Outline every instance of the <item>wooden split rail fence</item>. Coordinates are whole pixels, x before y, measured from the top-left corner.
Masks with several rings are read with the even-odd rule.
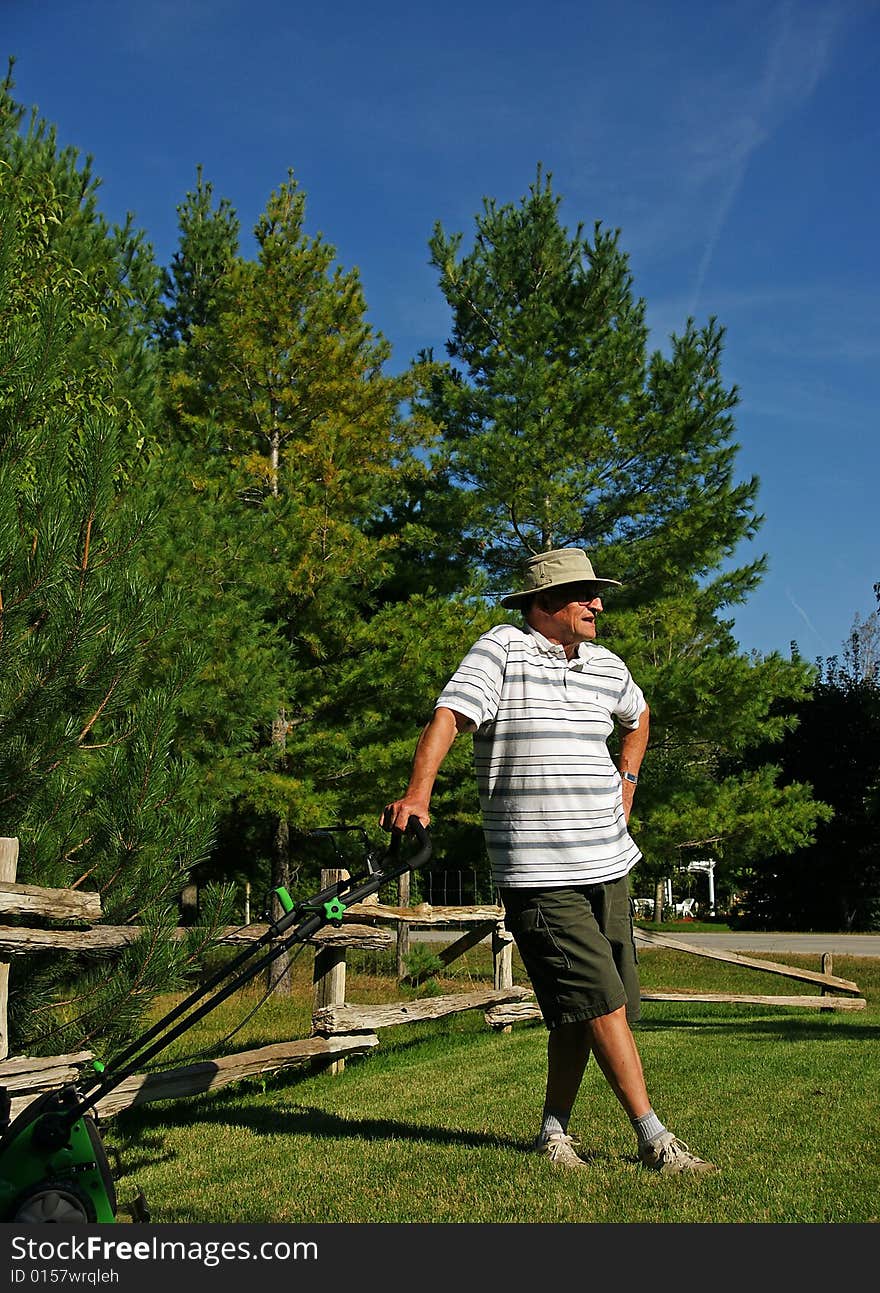
[[[862,1010],[867,1005],[856,983],[833,974],[833,960],[830,952],[823,955],[821,973],[784,964],[745,956],[738,953],[700,947],[672,937],[635,928],[636,943],[677,951],[811,984],[822,990],[820,995],[758,995],[738,993],[641,992],[642,1001],[678,1002],[687,1005],[711,1002],[793,1007],[845,1011]],[[495,964],[495,988],[512,987],[512,936],[504,929],[502,908],[398,908],[360,904],[349,909],[352,919],[394,924],[403,923],[421,927],[469,924],[468,931],[440,953],[439,959],[444,966],[485,938],[491,937]],[[542,1019],[531,992],[525,991],[521,1000],[494,1004],[486,1010],[486,1022],[494,1028],[507,1028],[513,1023]],[[325,1014],[323,1020],[328,1032],[356,1029],[360,1016],[366,1023],[373,1016],[368,1008],[360,1015],[360,1008],[353,1006]],[[399,1022],[389,1014],[389,1022]],[[381,1007],[391,1013],[392,1007]]]
[[[304,1065],[338,1073],[347,1057],[375,1049],[381,1028],[479,1009],[490,1027],[507,1032],[514,1023],[541,1020],[531,989],[513,985],[513,939],[504,926],[502,907],[383,906],[374,898],[348,908],[342,927],[325,926],[308,941],[315,946],[312,1036],[164,1071],[131,1076],[98,1103],[98,1113],[106,1118],[128,1107],[207,1092],[246,1078]],[[3,917],[46,917],[92,923],[101,920],[100,896],[75,890],[48,889],[16,884],[18,840],[0,838],[0,1082],[11,1094],[13,1116],[38,1093],[69,1083],[92,1058],[91,1052],[52,1057],[8,1058],[7,1018],[10,958],[50,949],[112,956],[140,935],[137,927],[95,925],[89,929],[53,930],[3,926]],[[410,928],[464,930],[438,954],[441,966],[448,965],[482,940],[490,938],[493,958],[493,988],[379,1005],[358,1005],[345,1002],[347,949],[390,949],[396,932],[398,973],[401,977]],[[822,973],[695,946],[667,936],[636,930],[637,941],[743,966],[815,985],[823,995],[770,996],[642,992],[644,1001],[721,1002],[843,1010],[865,1009],[858,985],[833,974],[830,954],[825,954]],[[216,940],[220,945],[241,946],[263,935],[265,924],[227,930]],[[322,889],[345,873],[326,870],[321,877]],[[419,982],[433,972],[428,970],[408,981]]]
[[[387,924],[362,923],[356,913],[341,927],[326,926],[307,941],[314,946],[314,1018],[311,1036],[167,1070],[130,1076],[96,1105],[104,1119],[129,1107],[211,1091],[240,1080],[302,1065],[338,1072],[347,1057],[368,1052],[380,1044],[375,1029],[395,1024],[517,1002],[531,995],[526,988],[513,987],[509,939],[498,933],[496,988],[385,1006],[367,1027],[362,1018],[348,1031],[333,1012],[359,1009],[345,1006],[345,961],[347,949],[388,950],[395,940]],[[10,962],[20,956],[52,950],[106,956],[117,954],[140,935],[138,927],[98,925],[75,929],[45,929],[3,925],[4,918],[41,918],[90,924],[102,919],[100,895],[74,890],[50,889],[16,883],[18,840],[0,838],[0,1084],[9,1091],[13,1117],[38,1094],[74,1080],[93,1058],[91,1051],[51,1057],[8,1057],[8,1002]],[[216,941],[218,945],[243,946],[265,934],[265,924],[253,924],[243,928],[227,929]],[[443,909],[443,924],[460,916],[463,923],[486,920],[484,909]],[[440,923],[421,909],[413,909],[417,923]],[[321,888],[341,877],[339,872],[323,872]],[[358,906],[372,915],[381,908],[365,903]],[[188,929],[175,930],[176,937],[186,937]]]

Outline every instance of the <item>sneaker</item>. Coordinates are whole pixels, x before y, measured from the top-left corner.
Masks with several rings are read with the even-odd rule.
[[[684,1173],[705,1174],[717,1170],[714,1164],[693,1154],[685,1144],[668,1131],[639,1148],[639,1159],[642,1165],[661,1174],[673,1174]]]
[[[546,1158],[555,1165],[573,1168],[584,1168],[588,1164],[576,1152],[575,1147],[578,1143],[572,1136],[561,1133],[555,1133],[545,1137],[539,1136],[534,1143],[534,1150]]]

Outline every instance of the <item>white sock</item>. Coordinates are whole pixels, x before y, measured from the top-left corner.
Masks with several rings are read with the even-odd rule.
[[[666,1131],[665,1127],[651,1108],[646,1115],[630,1120],[637,1134],[639,1146],[654,1140]]]
[[[539,1139],[543,1141],[549,1139],[550,1135],[566,1134],[570,1115],[545,1110],[542,1123]]]

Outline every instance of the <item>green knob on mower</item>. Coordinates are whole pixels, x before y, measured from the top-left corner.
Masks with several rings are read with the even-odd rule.
[[[341,923],[342,917],[346,907],[337,897],[323,903],[325,916],[328,921],[333,922]]]
[[[278,901],[284,913],[287,914],[293,910],[294,904],[286,888],[282,886],[278,886],[274,891]]]

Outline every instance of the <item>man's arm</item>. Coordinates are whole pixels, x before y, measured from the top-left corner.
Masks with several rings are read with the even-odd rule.
[[[648,744],[650,711],[647,705],[639,717],[639,724],[637,728],[625,730],[621,738],[618,766],[622,779],[622,792],[625,817],[628,824],[630,816],[636,788],[636,783],[627,779],[623,774],[628,773],[637,777]]]
[[[404,831],[411,816],[416,816],[425,827],[430,823],[430,801],[436,777],[441,765],[459,732],[474,730],[473,722],[460,713],[441,706],[435,710],[432,718],[423,729],[416,747],[408,788],[402,798],[387,805],[380,819],[380,824],[387,829],[394,827]]]

